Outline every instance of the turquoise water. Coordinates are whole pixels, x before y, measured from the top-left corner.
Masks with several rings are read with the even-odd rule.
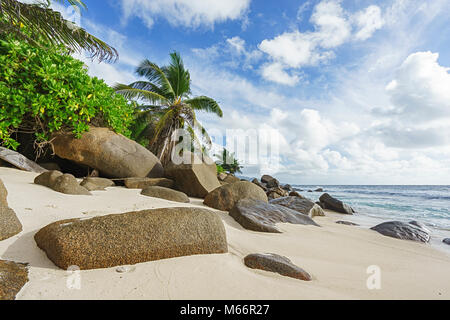
[[[307,190],[314,190],[320,187],[324,189],[324,191],[350,205],[357,211],[357,215],[345,220],[350,220],[361,224],[362,226],[371,227],[381,222],[395,220],[407,222],[414,220],[424,223],[432,232],[432,243],[439,246],[450,250],[450,246],[442,244],[442,238],[450,238],[450,186],[375,186],[371,185],[361,186],[332,186],[292,185],[297,190],[302,188],[302,195],[315,201],[324,193],[315,192],[311,193]]]

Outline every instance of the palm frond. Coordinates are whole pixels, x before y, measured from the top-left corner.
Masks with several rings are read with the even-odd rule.
[[[191,106],[194,110],[199,110],[214,113],[220,117],[223,117],[223,113],[220,107],[217,102],[213,99],[205,96],[200,96],[192,99],[186,100],[185,99],[184,103]]]
[[[69,21],[64,19],[60,13],[51,9],[41,3],[29,4],[23,3],[16,0],[0,0],[0,35],[14,34],[18,37],[36,45],[40,45],[41,39],[54,45],[61,44],[74,51],[80,51],[84,50],[90,53],[92,58],[96,58],[101,61],[115,61],[118,57],[118,52],[114,48],[92,35],[82,28]],[[84,2],[78,0],[66,0],[72,5],[85,8]],[[66,2],[62,0],[56,0],[59,2]]]
[[[176,97],[180,98],[187,97],[191,92],[190,86],[191,86],[190,74],[188,70],[185,69],[184,64],[179,53],[175,52],[170,54],[171,60],[170,64],[162,69],[166,75],[167,78],[172,85]]]
[[[129,86],[133,88],[142,90],[154,92],[162,96],[164,96],[164,92],[156,85],[150,82],[146,81],[138,81],[131,83]]]
[[[119,83],[113,86],[115,91],[123,96],[127,99],[140,99],[145,100],[151,103],[159,103],[164,104],[168,102],[166,97],[159,94],[155,92],[145,90],[137,89],[127,85]]]
[[[142,61],[140,65],[137,67],[136,72],[139,76],[145,77],[151,83],[155,84],[161,91],[167,99],[175,99],[175,93],[171,83],[168,79],[166,75],[160,67],[156,64],[147,59]]]

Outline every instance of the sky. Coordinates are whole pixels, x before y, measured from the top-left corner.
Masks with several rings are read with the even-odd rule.
[[[133,70],[145,58],[162,65],[168,63],[169,52],[179,51],[191,74],[193,95],[208,95],[219,102],[224,114],[223,118],[201,113],[197,117],[220,145],[222,134],[234,129],[268,135],[271,139],[261,139],[259,147],[272,151],[254,161],[244,158],[243,174],[250,177],[268,173],[289,184],[450,184],[450,0],[421,1],[403,0],[312,0],[306,1],[280,0],[274,1],[238,0],[85,0],[88,10],[82,12],[81,17],[65,6],[58,4],[53,7],[118,50],[120,58],[115,64],[99,63],[78,55],[87,64],[90,74],[102,78],[109,84],[130,83],[138,79]]]

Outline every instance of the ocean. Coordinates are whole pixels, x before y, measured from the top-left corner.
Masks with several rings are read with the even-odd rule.
[[[308,190],[315,190],[321,188],[332,196],[352,206],[358,212],[353,216],[343,216],[343,220],[351,221],[359,224],[363,227],[371,227],[382,222],[395,220],[407,222],[414,220],[422,222],[432,231],[431,240],[432,245],[444,250],[450,253],[450,246],[441,242],[445,238],[450,238],[450,186],[426,186],[382,185],[364,185],[358,186],[340,185],[324,185],[320,186],[314,185],[291,185],[295,190],[304,190],[299,193],[315,202],[324,193],[318,192],[309,193]]]

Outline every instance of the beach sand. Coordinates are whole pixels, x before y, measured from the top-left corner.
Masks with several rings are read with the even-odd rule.
[[[181,204],[139,195],[140,191],[117,187],[109,188],[105,191],[95,191],[92,196],[71,196],[58,193],[44,187],[32,184],[36,174],[0,167],[0,176],[9,192],[8,198],[9,206],[14,209],[24,228],[23,232],[9,239],[0,242],[0,259],[29,263],[29,281],[18,295],[16,299],[321,299],[450,299],[450,256],[426,244],[388,238],[368,229],[336,224],[337,220],[347,220],[352,218],[327,211],[327,216],[314,218],[322,227],[282,224],[278,225],[283,234],[260,233],[245,230],[224,212],[216,211],[223,221],[226,229],[230,253],[218,255],[191,256],[143,263],[131,266],[123,273],[116,272],[117,267],[79,272],[80,288],[71,288],[66,284],[73,279],[74,274],[56,267],[36,245],[33,236],[41,228],[55,221],[71,218],[84,218],[131,211],[164,207],[203,206],[201,199],[192,199],[191,204]],[[306,282],[263,271],[248,269],[243,263],[243,258],[249,253],[274,253],[286,256],[313,276],[313,281]],[[381,273],[381,289],[369,290],[366,284],[369,275],[366,270],[372,265],[379,266]]]

